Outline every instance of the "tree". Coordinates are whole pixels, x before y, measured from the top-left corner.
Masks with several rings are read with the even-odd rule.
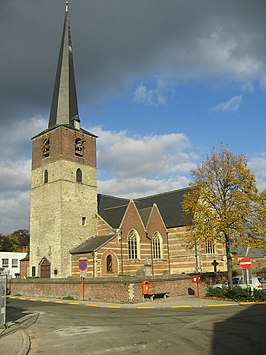
[[[227,259],[228,282],[230,287],[232,287],[232,271],[233,267],[232,263],[231,248],[241,245],[254,246],[265,246],[265,232],[266,192],[259,194],[256,185],[255,177],[251,172],[247,164],[247,160],[244,155],[235,155],[223,146],[218,154],[214,147],[209,157],[207,156],[206,162],[199,164],[196,169],[192,171],[192,181],[190,184],[191,190],[184,196],[183,208],[189,224],[190,233],[188,235],[189,241],[197,244],[202,242],[215,241],[221,241],[225,247]]]
[[[21,252],[23,246],[29,246],[29,243],[30,235],[28,230],[18,230],[7,236],[5,236],[0,234],[0,249],[1,251],[12,252]]]

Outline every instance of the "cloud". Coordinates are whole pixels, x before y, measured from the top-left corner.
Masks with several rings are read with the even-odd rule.
[[[225,3],[218,0],[204,0],[200,2],[189,0],[183,2],[174,0],[167,1],[167,5],[163,6],[161,0],[134,1],[124,0],[101,0],[93,2],[81,0],[70,4],[70,12],[76,74],[80,101],[90,109],[94,102],[120,93],[132,82],[142,82],[142,77],[173,77],[177,80],[181,80],[204,76],[216,82],[217,77],[226,77],[229,81],[234,80],[240,84],[258,81],[265,87],[266,57],[265,39],[266,27],[265,18],[266,4],[264,0],[256,0],[256,7],[248,0],[229,0]],[[64,4],[60,1],[43,1],[29,0],[21,2],[10,0],[1,2],[0,21],[1,62],[0,73],[2,89],[0,97],[1,117],[2,122],[11,115],[19,120],[27,114],[31,116],[37,113],[44,115],[49,107],[55,73],[64,13]],[[135,92],[136,99],[151,104],[165,104],[166,96],[158,94],[157,88],[150,88],[145,85],[140,85]]]
[[[236,96],[223,103],[219,104],[215,107],[211,109],[211,112],[234,112],[238,110],[242,101],[242,96]]]
[[[138,85],[135,90],[134,95],[134,102],[137,103],[142,103],[147,105],[156,107],[160,106],[165,105],[167,101],[165,83],[161,80],[156,82],[156,87],[152,89],[148,89],[142,84]]]
[[[183,176],[177,176],[175,177],[162,179],[158,180],[150,178],[151,179],[143,178],[135,178],[135,177],[123,179],[115,178],[108,180],[99,180],[98,185],[99,193],[107,194],[120,197],[129,198],[133,198],[147,196],[168,191],[170,191],[188,186],[189,181],[187,177]]]
[[[123,179],[127,179],[133,177],[137,178],[146,177],[154,177],[159,178],[181,173],[188,174],[194,165],[196,155],[190,151],[190,143],[188,139],[184,134],[176,133],[157,135],[133,136],[128,135],[126,131],[118,132],[106,131],[99,127],[88,128],[99,136],[97,149],[98,151],[98,162],[99,168],[102,174],[108,174],[108,178],[115,176]]]
[[[19,121],[13,120],[8,121],[5,125],[1,127],[0,136],[0,233],[5,234],[10,233],[16,229],[25,228],[29,228],[29,207],[30,185],[31,159],[30,161],[31,151],[31,137],[45,129],[48,125],[43,118],[35,118],[33,117],[26,120]]]
[[[16,230],[21,229],[29,229],[29,205],[30,195],[29,191],[24,191],[26,192],[21,192],[11,196],[6,196],[5,199],[0,199],[0,234],[7,235]]]
[[[255,174],[257,181],[257,185],[260,191],[261,190],[266,189],[266,152],[262,152],[255,155],[253,155],[249,161],[249,166],[254,174]]]

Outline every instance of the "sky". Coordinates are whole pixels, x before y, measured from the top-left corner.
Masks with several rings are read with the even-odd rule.
[[[128,198],[155,194],[189,186],[192,169],[205,160],[212,148],[226,144],[233,153],[246,155],[251,171],[255,174],[259,189],[266,189],[266,20],[266,0],[69,0],[69,7],[76,82],[79,105],[79,113],[82,127],[97,135],[98,192]],[[53,88],[63,26],[65,6],[65,0],[0,0],[0,210],[0,233],[5,235],[22,228],[29,229],[30,180],[31,161],[31,137],[47,128]]]

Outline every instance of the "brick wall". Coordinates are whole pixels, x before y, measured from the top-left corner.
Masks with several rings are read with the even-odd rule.
[[[142,281],[147,280],[149,283],[149,288],[151,292],[170,292],[170,296],[186,295],[191,294],[191,290],[196,291],[196,286],[191,281],[191,277],[186,275],[175,275],[177,276],[157,277],[135,278],[126,277],[106,278],[85,279],[85,287],[84,298],[88,301],[98,301],[124,303],[136,303],[142,301]],[[61,299],[70,295],[79,301],[82,297],[81,288],[81,283],[80,279],[28,279],[24,280],[18,279],[12,279],[8,287],[12,295],[20,294],[26,297],[45,297]],[[129,288],[133,289],[133,299],[129,293]],[[201,293],[203,294],[205,287],[203,283],[201,286]]]

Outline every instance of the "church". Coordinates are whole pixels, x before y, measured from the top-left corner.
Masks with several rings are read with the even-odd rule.
[[[42,278],[56,278],[81,277],[80,264],[84,260],[85,269],[83,273],[88,277],[103,277],[125,275],[162,275],[214,271],[214,264],[218,271],[226,271],[226,259],[224,246],[210,243],[189,249],[182,239],[188,232],[182,213],[182,201],[187,188],[134,199],[130,199],[97,193],[97,176],[96,143],[98,137],[82,128],[79,116],[74,71],[72,46],[70,30],[68,1],[66,1],[64,25],[49,120],[47,129],[32,138],[31,202],[30,207],[30,276]]]

